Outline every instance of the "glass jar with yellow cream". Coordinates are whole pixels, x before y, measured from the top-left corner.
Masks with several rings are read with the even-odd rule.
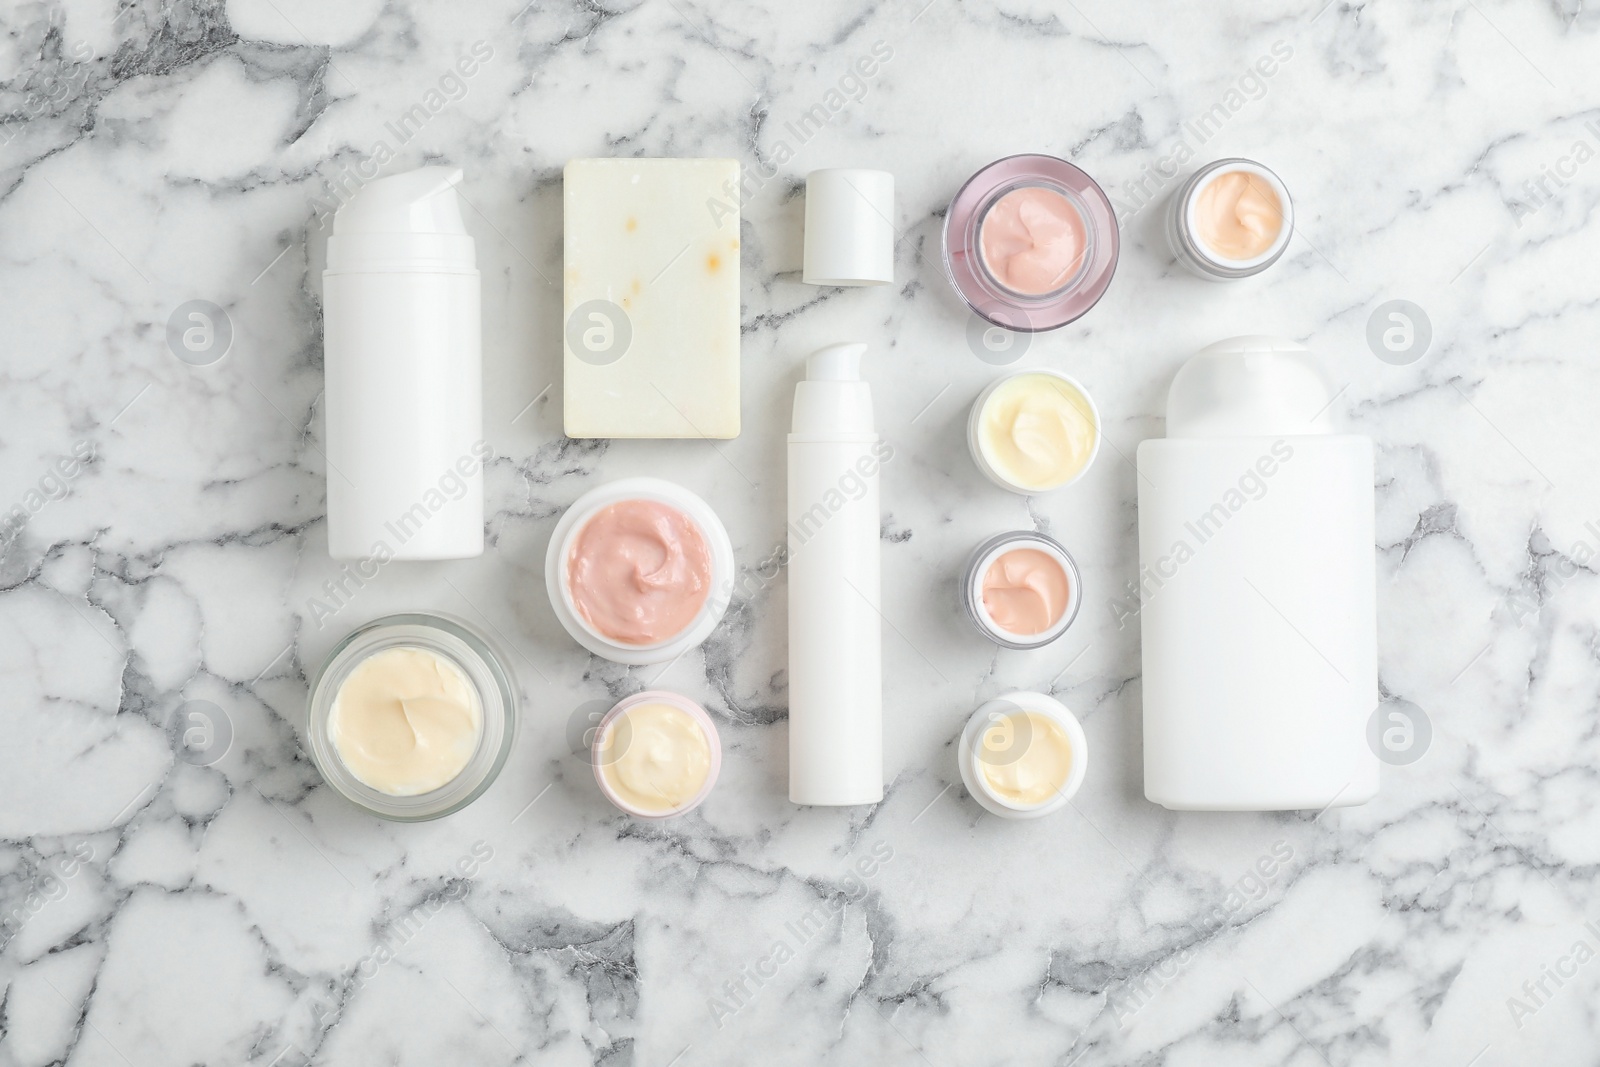
[[[977,396],[968,419],[968,444],[975,464],[993,483],[1025,496],[1071,485],[1087,471],[1098,453],[1101,435],[1098,411],[1087,391],[1074,378],[1052,369],[1019,371],[996,379]]]
[[[514,737],[517,705],[513,676],[486,637],[462,621],[441,615],[417,613],[385,616],[358,628],[334,647],[310,687],[306,747],[325,780],[345,798],[375,815],[397,821],[425,821],[458,811],[482,794],[493,782],[506,761]]]

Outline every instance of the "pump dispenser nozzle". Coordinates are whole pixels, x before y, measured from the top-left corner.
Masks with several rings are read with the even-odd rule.
[[[464,172],[460,167],[434,166],[422,168],[376,180],[361,188],[352,201],[338,212],[335,218],[334,233],[341,235],[364,233],[419,233],[466,234],[454,188],[463,180]]]
[[[806,378],[796,385],[791,431],[793,435],[870,434],[875,432],[870,385],[860,379],[860,362],[868,347],[864,342],[832,344],[813,353],[806,359]]]
[[[811,354],[806,361],[807,381],[858,381],[860,377],[860,361],[867,348],[866,343],[854,342],[830,345]]]
[[[327,269],[334,273],[399,272],[419,270],[475,274],[475,247],[461,216],[455,187],[464,179],[461,168],[436,165],[378,179],[360,188],[352,199],[337,212],[327,250]]]

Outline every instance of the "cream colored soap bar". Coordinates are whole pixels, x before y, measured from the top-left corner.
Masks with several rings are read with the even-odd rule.
[[[740,433],[739,163],[734,159],[604,159],[570,160],[564,172],[564,429],[573,438],[734,438]]]

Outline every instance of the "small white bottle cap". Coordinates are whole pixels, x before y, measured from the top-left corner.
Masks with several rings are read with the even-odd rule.
[[[813,171],[808,175],[805,206],[803,282],[814,285],[855,286],[890,284],[893,280],[895,232],[894,225],[894,175],[884,171],[840,168]]]

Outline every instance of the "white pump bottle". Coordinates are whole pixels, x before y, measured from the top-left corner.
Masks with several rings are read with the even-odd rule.
[[[1333,397],[1302,345],[1266,337],[1241,337],[1211,345],[1181,367],[1168,392],[1166,439],[1144,440],[1138,449],[1138,472],[1145,788],[1149,800],[1176,810],[1313,810],[1364,803],[1379,790],[1378,758],[1366,741],[1366,723],[1377,707],[1373,449],[1367,437],[1333,433],[1327,413]]]
[[[870,385],[860,380],[859,363],[867,345],[853,342],[825,347],[808,357],[806,378],[796,385],[791,432],[788,437],[789,797],[800,805],[857,805],[881,802],[883,793],[881,649],[879,469],[891,453],[875,433]]]
[[[329,552],[334,558],[453,559],[480,555],[483,549],[482,464],[489,452],[482,438],[480,282],[473,240],[463,226],[455,191],[464,174],[458,167],[426,167],[369,182],[336,214],[323,277],[328,530]]]

